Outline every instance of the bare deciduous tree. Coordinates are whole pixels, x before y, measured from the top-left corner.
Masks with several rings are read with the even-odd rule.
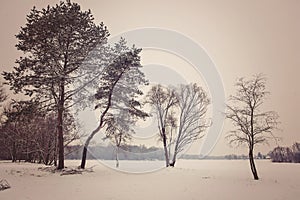
[[[167,127],[168,125],[171,108],[177,104],[178,103],[177,101],[176,94],[174,89],[166,88],[160,85],[154,85],[150,90],[147,95],[147,99],[146,102],[149,103],[152,107],[154,111],[157,118],[160,139],[163,141],[163,145],[165,154],[166,166],[167,168],[169,165],[169,156],[167,144]]]
[[[113,116],[108,120],[107,119],[106,137],[103,139],[110,139],[115,146],[115,154],[116,166],[118,169],[119,165],[119,152],[121,145],[125,145],[128,141],[132,139],[132,134],[134,134],[134,130],[131,127],[135,124],[136,120],[127,112],[121,111],[120,113],[116,114]]]
[[[283,147],[277,146],[279,147],[274,148],[269,154],[271,158],[272,162],[292,162],[293,157],[293,153],[291,149],[288,147]]]
[[[270,138],[275,138],[271,132],[277,127],[278,123],[278,116],[276,112],[272,111],[263,112],[260,110],[263,103],[266,97],[270,93],[266,91],[266,78],[261,75],[255,75],[252,79],[248,80],[241,78],[237,81],[236,85],[237,91],[235,95],[230,96],[229,102],[231,103],[227,105],[227,110],[226,117],[232,122],[235,129],[229,132],[227,138],[229,139],[230,143],[234,143],[238,145],[243,144],[247,144],[249,151],[249,157],[250,165],[253,176],[255,180],[259,179],[257,171],[254,160],[254,149],[255,145],[266,142]]]
[[[279,146],[275,148],[268,154],[273,162],[289,162],[300,163],[300,143],[295,143],[290,147],[281,147]]]
[[[13,162],[20,160],[24,160],[27,162],[36,162],[43,163],[47,165],[50,165],[56,162],[57,158],[57,145],[55,112],[50,112],[35,101],[13,101],[6,107],[5,106],[3,115],[4,121],[1,127],[0,134],[0,145],[4,150],[0,152],[0,156],[8,158],[7,154],[9,154]],[[72,115],[65,111],[64,124],[64,133],[65,131],[64,145],[66,146],[79,137],[77,130],[77,126]]]
[[[202,137],[201,133],[209,126],[205,117],[207,110],[210,101],[205,91],[194,83],[195,84],[182,85],[181,84],[176,94],[176,96],[178,103],[178,112],[179,116],[178,123],[179,124],[177,134],[174,139],[174,146],[175,144],[172,162],[169,164],[174,167],[176,160],[176,156],[188,145],[198,139]]]

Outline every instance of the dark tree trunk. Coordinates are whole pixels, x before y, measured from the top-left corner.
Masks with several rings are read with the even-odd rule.
[[[108,96],[108,103],[105,109],[101,115],[99,124],[98,126],[89,136],[86,141],[83,149],[81,165],[81,169],[84,169],[86,164],[87,150],[88,147],[90,142],[94,136],[95,134],[99,132],[103,124],[104,120],[104,118],[106,114],[111,106],[112,97],[113,91],[114,90],[112,88]],[[124,72],[122,72],[114,83],[112,87],[113,88],[117,83],[121,77]]]
[[[13,142],[12,147],[11,156],[12,158],[12,162],[16,162],[17,160],[17,153],[16,146],[15,142]]]
[[[82,154],[81,166],[80,164],[81,169],[84,169],[86,164],[87,153],[87,149],[89,145],[90,142],[94,136],[101,128],[103,121],[101,121],[99,125],[92,133],[87,139],[84,146]]]
[[[57,169],[63,169],[64,167],[64,149],[63,132],[63,105],[60,105],[60,108],[58,110],[58,124],[57,128],[58,134],[57,140],[58,138],[58,164]]]
[[[250,166],[253,176],[254,180],[259,180],[258,174],[256,168],[254,160],[253,151],[254,150],[250,150],[249,152],[249,156]]]
[[[251,106],[251,119],[250,123],[251,127],[251,136],[249,150],[249,158],[251,170],[254,178],[254,180],[258,180],[259,179],[258,176],[254,160],[253,152],[254,146],[254,124],[253,126],[254,122],[254,107]]]
[[[171,166],[169,167],[174,167],[176,162],[177,161],[172,161],[169,165]]]
[[[57,121],[58,119],[57,125],[57,129],[58,135],[57,139],[58,145],[58,164],[57,169],[63,169],[64,167],[64,150],[63,125],[64,104],[65,100],[65,81],[63,77],[60,84],[59,93],[59,99],[58,106]],[[64,69],[67,64],[67,62],[65,62],[64,67]]]
[[[171,167],[174,167],[176,162],[177,155],[176,151],[173,156],[172,162],[170,164]]]
[[[87,149],[88,148],[84,146],[82,156],[81,167],[80,165],[81,169],[84,169],[86,164]]]
[[[177,140],[175,146],[173,158],[171,164],[170,162],[170,166],[174,167],[176,162],[178,150],[179,140]]]
[[[58,137],[54,137],[54,141],[55,139],[54,144],[54,150],[53,154],[54,166],[57,167],[57,153],[58,149],[57,140]]]
[[[162,131],[163,133],[163,143],[165,155],[166,165],[166,167],[169,167],[169,158],[167,144],[167,138],[166,137],[164,127]]]

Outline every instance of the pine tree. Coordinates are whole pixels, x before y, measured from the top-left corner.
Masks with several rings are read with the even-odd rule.
[[[141,108],[141,104],[138,99],[143,93],[139,88],[140,85],[144,85],[148,83],[144,75],[140,70],[142,66],[140,63],[140,58],[139,54],[142,50],[133,46],[132,48],[127,47],[126,41],[123,38],[111,48],[110,58],[111,63],[105,67],[99,79],[97,91],[95,95],[96,104],[95,108],[101,112],[97,128],[89,135],[84,145],[82,155],[81,168],[85,168],[86,162],[87,150],[91,140],[100,130],[109,124],[112,124],[112,120],[116,120],[116,117],[125,112],[133,118],[144,118],[148,116]]]
[[[82,11],[79,4],[69,1],[61,2],[55,6],[38,10],[34,7],[27,16],[27,23],[16,36],[18,40],[17,49],[25,54],[16,61],[17,66],[12,72],[4,72],[3,74],[7,82],[16,93],[22,93],[48,103],[57,112],[57,129],[59,156],[58,169],[64,168],[64,145],[63,120],[65,110],[73,105],[74,101],[72,97],[78,93],[78,89],[72,86],[75,80],[80,76],[79,72],[83,62],[88,55],[90,51],[98,45],[105,43],[109,33],[103,23],[96,25],[90,10],[86,11]]]

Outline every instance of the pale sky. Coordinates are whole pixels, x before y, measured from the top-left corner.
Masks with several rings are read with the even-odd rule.
[[[103,21],[113,36],[125,31],[145,27],[155,27],[173,30],[185,35],[192,39],[204,48],[215,64],[223,81],[226,97],[234,92],[233,86],[237,78],[243,76],[248,77],[259,72],[265,74],[267,78],[267,88],[271,93],[270,97],[266,102],[265,108],[277,111],[280,117],[282,131],[275,131],[276,135],[283,139],[278,144],[289,146],[294,142],[300,142],[300,123],[298,122],[300,110],[300,90],[297,86],[299,85],[300,64],[300,1],[296,0],[250,0],[246,1],[236,0],[218,1],[214,0],[206,1],[176,1],[172,0],[160,1],[156,0],[148,1],[139,0],[133,1],[125,1],[77,0],[84,11],[90,7],[97,23]],[[34,4],[38,8],[43,8],[49,4],[53,5],[59,1],[51,0],[46,1],[34,0],[21,1],[17,0],[10,0],[0,2],[0,21],[1,25],[0,40],[1,47],[0,52],[1,57],[0,62],[1,70],[10,70],[19,54],[14,46],[17,42],[14,36],[25,23],[25,17]],[[230,127],[230,122],[226,121],[222,134],[211,155],[222,155],[232,153],[247,153],[243,148],[234,149],[228,146],[224,138]],[[158,63],[178,63],[169,56],[160,55],[151,57]],[[257,151],[267,152],[277,144],[270,142],[270,146],[258,147]]]

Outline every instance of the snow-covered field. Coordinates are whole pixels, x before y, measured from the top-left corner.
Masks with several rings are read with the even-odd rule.
[[[261,179],[258,181],[253,181],[249,168],[248,161],[240,160],[235,161],[223,160],[179,160],[175,168],[162,169],[153,172],[132,174],[116,171],[94,160],[88,160],[88,167],[93,167],[93,172],[85,172],[81,174],[60,176],[60,174],[38,169],[44,165],[21,163],[14,164],[6,161],[0,161],[0,179],[5,179],[11,184],[12,188],[0,192],[0,200],[24,200],[28,199],[41,200],[64,200],[68,199],[73,200],[81,199],[92,200],[131,200],[135,199],[144,200],[157,200],[161,199],[184,200],[199,199],[204,200],[208,199],[225,200],[246,200],[250,199],[263,200],[288,200],[299,199],[300,195],[300,164],[292,164],[272,163],[266,160],[258,160],[257,163],[259,174]],[[150,161],[121,161],[120,164],[125,171],[130,166],[140,166],[151,165]],[[75,166],[79,165],[79,161],[66,161],[66,166]],[[152,163],[154,166],[158,166],[162,163]],[[115,163],[110,161],[112,166]]]

